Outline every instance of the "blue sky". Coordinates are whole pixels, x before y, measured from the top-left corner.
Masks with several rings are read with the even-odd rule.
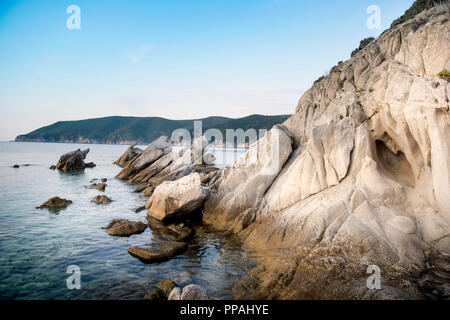
[[[239,117],[256,113],[265,114],[281,114],[292,113],[301,94],[310,87],[314,80],[324,74],[340,60],[347,60],[361,39],[370,36],[377,36],[412,4],[414,0],[323,0],[319,1],[287,0],[106,0],[0,0],[0,140],[9,140],[18,135],[61,120],[73,120],[114,115],[159,116],[174,119],[189,119],[216,115]],[[70,30],[66,27],[67,9],[72,4],[81,8],[81,30]],[[381,8],[381,30],[371,30],[366,27],[368,16],[366,10],[372,4]]]

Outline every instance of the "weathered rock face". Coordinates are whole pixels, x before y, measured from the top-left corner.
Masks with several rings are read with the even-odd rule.
[[[61,156],[56,166],[56,168],[62,171],[67,172],[74,171],[83,170],[87,167],[84,161],[85,160],[88,153],[89,153],[89,149],[82,151],[79,149],[68,153]]]
[[[138,148],[136,148],[137,143],[133,143],[119,159],[113,163],[123,168],[129,162],[142,153],[142,150]]]
[[[449,110],[450,84],[437,75],[442,69],[450,69],[450,14],[431,9],[387,31],[360,51],[351,59],[333,68],[329,75],[316,83],[302,97],[293,116],[255,145],[230,169],[225,171],[219,189],[205,204],[204,221],[219,229],[241,231],[247,247],[271,253],[270,258],[260,258],[261,265],[246,277],[236,289],[235,297],[248,298],[249,291],[238,289],[251,287],[255,298],[366,298],[370,299],[397,298],[423,298],[414,280],[424,270],[429,250],[450,253],[450,115]],[[271,164],[271,157],[256,151],[258,145],[266,145],[276,129],[280,132],[279,157],[271,176],[262,175],[262,168]],[[382,290],[372,291],[366,287],[368,265],[378,265],[382,271]],[[255,153],[266,161],[256,165],[244,159]]]
[[[234,164],[231,169],[227,170],[223,173],[222,182],[217,192],[212,194],[205,206],[205,214],[202,219],[207,223],[212,223],[216,228],[226,229],[230,223],[234,223],[234,219],[241,213],[250,208],[256,208],[260,203],[282,168],[292,151],[292,143],[291,138],[281,126],[277,126],[270,131]]]
[[[135,234],[139,234],[143,232],[147,229],[147,225],[142,222],[136,222],[123,219],[117,219],[110,222],[105,228],[108,234],[112,236],[124,237],[128,237]]]
[[[175,181],[168,181],[164,182],[157,187],[148,201],[146,207],[148,210],[148,216],[155,218],[162,221],[166,221],[188,215],[200,209],[208,195],[208,189],[202,186],[200,176],[197,172]]]

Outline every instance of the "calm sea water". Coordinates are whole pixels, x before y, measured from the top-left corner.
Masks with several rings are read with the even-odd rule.
[[[146,204],[146,198],[140,194],[133,193],[134,186],[113,178],[121,169],[112,164],[125,150],[128,146],[0,142],[0,299],[140,299],[153,290],[156,283],[163,279],[172,279],[180,285],[195,283],[205,287],[209,295],[216,299],[232,299],[232,284],[251,268],[236,238],[213,233],[201,228],[191,241],[199,246],[167,262],[148,265],[129,255],[127,250],[130,246],[149,243],[152,239],[151,229],[147,229],[144,233],[126,238],[110,237],[102,228],[113,219],[121,218],[146,222],[146,212],[135,213],[131,210]],[[49,170],[49,165],[56,164],[60,155],[78,148],[91,150],[86,160],[96,162],[97,168],[86,169],[84,173],[70,174]],[[105,194],[114,201],[110,204],[102,207],[89,201],[102,192],[85,188],[93,178],[108,178]],[[58,214],[34,208],[54,196],[72,200],[73,204]],[[69,265],[78,265],[81,270],[81,290],[71,290],[67,288],[66,281],[69,276],[66,272]],[[228,165],[236,156],[227,155],[220,149],[214,150],[218,166]],[[20,165],[29,164],[18,169],[11,168],[16,163]],[[238,149],[237,156],[246,150]]]

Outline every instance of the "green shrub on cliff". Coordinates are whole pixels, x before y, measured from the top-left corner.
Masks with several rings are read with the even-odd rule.
[[[416,0],[413,4],[404,14],[404,15],[397,19],[392,23],[391,27],[393,27],[406,21],[412,18],[421,12],[425,10],[427,10],[437,5],[438,5],[450,2],[447,0]]]

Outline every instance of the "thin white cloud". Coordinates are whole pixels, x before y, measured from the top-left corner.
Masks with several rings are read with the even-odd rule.
[[[134,52],[132,55],[131,60],[132,63],[137,64],[141,62],[141,61],[145,56],[152,48],[153,47],[149,44],[145,44]]]

